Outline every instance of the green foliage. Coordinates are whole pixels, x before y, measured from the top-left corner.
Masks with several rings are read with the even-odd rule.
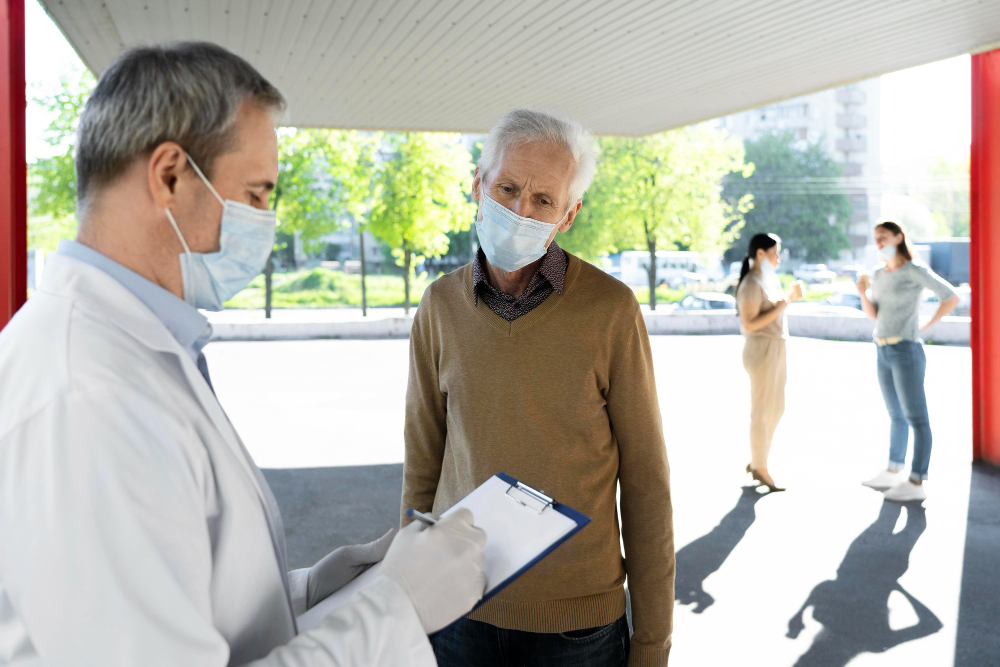
[[[448,232],[466,229],[476,212],[466,195],[472,176],[472,166],[469,154],[458,142],[458,134],[407,133],[390,135],[389,144],[392,156],[384,162],[380,178],[379,194],[369,220],[369,230],[391,248],[401,265],[405,251],[412,253],[416,261],[425,256],[441,256],[448,248]]]
[[[374,235],[391,248],[398,264],[404,268],[404,308],[410,309],[409,282],[413,263],[424,257],[441,256],[447,252],[449,242],[448,233],[466,229],[476,210],[466,195],[472,176],[472,165],[468,151],[458,143],[458,134],[406,133],[390,135],[389,144],[392,156],[383,163],[375,202],[367,227]]]
[[[682,289],[672,289],[664,285],[656,287],[656,301],[659,303],[676,303],[689,293]],[[637,299],[640,303],[649,301],[649,288],[645,287],[633,286],[632,289]]]
[[[279,180],[272,199],[272,206],[277,213],[280,231],[284,234],[298,234],[307,252],[316,252],[322,248],[322,237],[340,228],[349,217],[361,218],[371,202],[375,185],[376,159],[379,136],[347,131],[315,130],[282,130],[278,138],[279,158]]]
[[[787,133],[766,133],[757,139],[745,142],[746,159],[756,166],[750,178],[727,178],[724,196],[732,201],[752,193],[754,200],[754,208],[745,215],[745,224],[726,253],[726,261],[734,261],[744,256],[749,238],[758,233],[775,233],[781,237],[791,256],[813,262],[822,261],[835,256],[850,245],[844,230],[852,212],[850,202],[837,180],[841,175],[840,166],[816,143],[799,148],[793,134]]]
[[[570,251],[592,260],[604,252],[644,248],[654,255],[656,250],[683,249],[705,252],[722,251],[742,225],[743,215],[752,207],[752,196],[746,194],[729,202],[720,196],[721,181],[734,171],[744,177],[752,173],[752,165],[745,164],[742,143],[702,124],[641,138],[605,138],[601,140],[602,155],[595,178],[571,230],[560,238],[560,244]],[[655,308],[655,297],[649,304]]]
[[[731,203],[720,197],[720,183],[725,175],[736,172],[742,176],[752,173],[752,166],[745,164],[741,144],[723,133],[702,125],[639,138],[605,138],[601,140],[601,158],[596,176],[572,229],[560,239],[560,245],[590,260],[607,250],[649,249],[650,245],[660,249],[682,248],[708,252],[723,249],[739,227],[743,214],[752,206],[750,195]]]
[[[274,307],[287,308],[361,307],[361,283],[359,275],[347,275],[341,272],[324,269],[314,269],[285,273],[275,273],[272,301]],[[367,299],[369,307],[398,307],[404,305],[404,288],[402,276],[376,276],[370,275],[366,277]],[[264,279],[262,275],[257,277],[243,290],[225,304],[225,308],[263,309],[265,296]],[[413,295],[418,300],[432,279],[428,277],[417,277],[412,284]]]
[[[96,83],[89,71],[84,71],[80,76],[73,78],[62,78],[60,89],[52,95],[33,98],[32,103],[56,115],[46,131],[45,142],[54,148],[54,155],[34,160],[28,167],[29,197],[29,221],[28,225],[29,247],[54,250],[60,239],[72,237],[76,229],[76,175],[74,159],[77,122],[85,101]]]

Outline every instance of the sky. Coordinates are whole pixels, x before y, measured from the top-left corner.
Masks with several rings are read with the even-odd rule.
[[[970,56],[962,56],[881,76],[881,159],[884,165],[906,164],[940,155],[955,159],[968,155],[970,140]],[[51,120],[50,116],[31,106],[30,98],[58,89],[61,77],[74,77],[84,70],[83,64],[57,28],[34,0],[26,1],[26,73],[28,85],[29,108],[27,124],[27,147],[28,161],[51,154],[52,150],[43,140],[45,128]]]
[[[881,162],[888,165],[907,163],[931,156],[945,156],[953,159],[968,156],[971,139],[971,57],[965,55],[881,76]]]
[[[86,69],[75,52],[48,16],[35,0],[26,0],[25,5],[26,41],[25,50],[28,108],[26,122],[26,149],[28,162],[52,154],[53,149],[44,142],[44,131],[53,118],[32,104],[32,98],[55,92],[60,88],[60,78],[77,76]]]

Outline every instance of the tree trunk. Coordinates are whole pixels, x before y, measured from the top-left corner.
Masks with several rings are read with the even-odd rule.
[[[365,318],[367,314],[366,287],[366,269],[365,258],[364,235],[364,231],[359,227],[360,252],[361,284],[361,294],[362,314]]]
[[[269,256],[264,268],[265,284],[265,319],[271,319],[272,303],[272,281],[274,265],[273,264],[273,251]]]
[[[647,244],[650,255],[650,262],[648,270],[649,296],[649,306],[651,311],[654,311],[656,307],[656,287],[657,273],[656,250],[656,239],[647,237]]]
[[[407,316],[410,310],[410,280],[412,256],[412,251],[404,245],[404,312]]]
[[[274,268],[274,263],[275,251],[273,247],[264,268],[265,282],[265,318],[270,320],[272,308],[272,280]],[[277,216],[278,206],[282,192],[281,186],[275,189],[273,201],[272,205],[272,209]]]

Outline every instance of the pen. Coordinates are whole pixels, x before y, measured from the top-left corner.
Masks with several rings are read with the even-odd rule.
[[[429,526],[431,526],[437,523],[438,520],[429,515],[411,508],[407,509],[407,516],[420,521]]]

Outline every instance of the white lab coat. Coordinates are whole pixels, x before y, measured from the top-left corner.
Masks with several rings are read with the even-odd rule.
[[[304,571],[291,572],[289,597],[279,563],[284,561],[284,535],[274,535],[277,518],[270,515],[253,464],[196,365],[152,312],[121,284],[94,266],[57,254],[47,263],[43,286],[0,334],[0,665],[23,658],[40,664],[117,666],[330,665],[436,665],[432,651],[409,597],[392,579],[381,577],[351,604],[332,613],[317,628],[297,636],[293,612],[304,609]]]

